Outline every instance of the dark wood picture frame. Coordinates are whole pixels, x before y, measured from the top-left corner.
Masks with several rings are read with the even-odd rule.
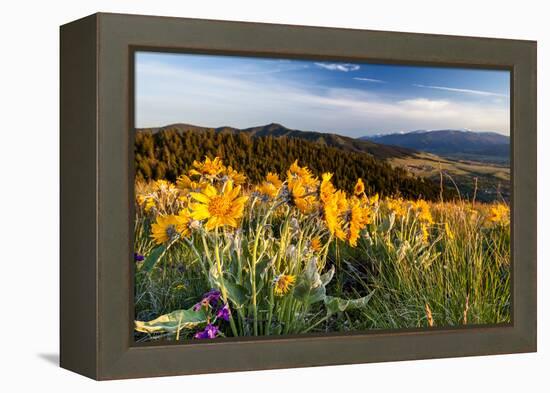
[[[528,41],[248,23],[98,13],[61,27],[61,227],[60,362],[62,367],[98,380],[216,372],[313,366],[527,352],[536,351],[537,326],[536,301],[536,42]],[[135,346],[132,334],[133,310],[132,232],[133,180],[133,53],[140,49],[149,50],[352,61],[509,69],[511,73],[512,199],[512,323],[508,325],[441,329],[374,331],[346,335],[298,336],[229,339],[212,342]]]

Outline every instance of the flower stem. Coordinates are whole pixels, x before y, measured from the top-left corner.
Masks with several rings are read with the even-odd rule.
[[[257,301],[256,278],[256,270],[258,247],[260,237],[269,217],[274,210],[279,204],[273,204],[268,210],[265,214],[261,222],[257,225],[256,230],[252,256],[251,277],[252,297],[253,319],[254,317],[253,326],[254,335],[257,336],[258,334],[258,318]]]
[[[215,236],[215,255],[217,267],[219,278],[219,283],[223,299],[226,304],[229,304],[229,299],[227,295],[227,291],[225,287],[221,259],[219,249],[219,241],[218,243],[219,237],[218,230],[216,227]],[[229,315],[229,320],[232,332],[235,337],[239,336],[232,314]]]

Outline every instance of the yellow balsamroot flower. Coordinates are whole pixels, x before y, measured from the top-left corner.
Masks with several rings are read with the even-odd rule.
[[[292,275],[281,274],[274,279],[274,293],[278,296],[282,296],[289,292],[294,283],[295,283],[296,277]]]
[[[192,166],[196,169],[191,169],[189,172],[190,175],[197,175],[216,176],[221,173],[225,171],[225,168],[222,161],[219,157],[215,157],[213,161],[209,157],[205,157],[204,162],[194,161]]]
[[[342,214],[346,212],[349,208],[349,204],[348,200],[344,191],[340,190],[338,190],[335,194],[336,201],[339,213],[340,214]]]
[[[276,198],[280,190],[282,185],[282,181],[280,180],[278,175],[273,173],[268,173],[264,182],[256,188],[258,192],[271,198]]]
[[[343,228],[347,219],[349,218],[350,214],[350,205],[345,192],[339,189],[335,194],[334,198],[335,198],[337,210],[338,220],[339,223],[336,229],[335,234],[337,238],[344,241],[347,240],[347,236]]]
[[[261,194],[266,196],[270,198],[275,198],[278,194],[278,190],[272,183],[266,182],[264,182],[255,188]]]
[[[357,196],[359,196],[364,193],[365,189],[364,183],[363,182],[361,178],[358,178],[357,182],[354,188],[354,194]]]
[[[249,197],[245,196],[239,196],[241,189],[240,185],[233,189],[233,181],[228,181],[223,192],[219,193],[217,189],[211,185],[207,185],[204,190],[200,193],[191,192],[190,195],[197,203],[190,203],[191,217],[196,220],[207,220],[204,228],[208,231],[218,227],[227,225],[234,228],[238,227],[238,220],[243,216],[244,206]]]
[[[154,240],[156,244],[165,244],[175,239],[179,236],[185,237],[190,234],[190,229],[189,225],[191,220],[188,210],[184,209],[177,215],[161,215],[157,216],[156,222],[152,225],[151,230],[152,231],[151,236]]]
[[[323,214],[326,226],[330,233],[340,239],[345,240],[346,236],[343,227],[343,220],[341,216],[344,214],[347,209],[347,202],[345,193],[340,190],[336,191],[335,187],[331,183],[332,174],[328,173],[324,173],[322,176],[322,180],[320,188],[320,198],[323,204]]]
[[[279,188],[282,186],[282,182],[280,179],[278,174],[269,172],[267,176],[266,177],[266,181],[272,184],[276,187]]]
[[[149,195],[147,196],[142,195],[138,195],[137,200],[138,200],[138,204],[143,207],[145,212],[148,212],[156,206],[156,205],[154,197]]]
[[[422,200],[417,200],[419,201],[412,202],[412,206],[416,211],[418,215],[418,219],[423,222],[429,224],[433,224],[433,218],[431,214],[429,205],[426,201]]]
[[[174,185],[170,182],[166,180],[162,179],[160,180],[156,180],[153,185],[153,189],[154,191],[167,192],[165,193],[171,192],[175,192],[176,190]]]
[[[349,232],[348,237],[349,244],[353,247],[357,247],[357,240],[359,239],[361,230],[368,224],[371,222],[371,211],[369,207],[362,204],[360,199],[354,197],[351,201]]]
[[[314,195],[317,191],[319,183],[318,179],[313,176],[310,170],[306,167],[299,167],[297,159],[290,167],[287,173],[288,188],[293,199],[293,201],[296,206],[301,212],[306,214],[311,212],[316,205],[316,199]]]
[[[311,213],[315,206],[316,200],[314,195],[310,195],[302,180],[294,180],[288,183],[288,188],[292,196],[292,200],[296,206],[302,213],[306,214]]]
[[[324,203],[323,208],[323,214],[326,226],[329,231],[334,236],[336,232],[341,231],[341,227],[340,222],[338,215],[338,209],[337,202],[336,198],[332,197]]]
[[[327,203],[332,197],[336,190],[335,189],[331,182],[332,174],[330,173],[323,173],[322,176],[322,181],[320,187],[320,198],[323,203]]]
[[[506,204],[499,203],[491,207],[487,220],[489,223],[501,225],[508,223],[510,216],[509,208]]]
[[[207,183],[205,182],[200,182],[194,181],[186,175],[184,174],[178,177],[176,181],[176,187],[185,192],[188,191],[192,191],[197,192],[201,190]]]
[[[429,233],[428,228],[426,224],[422,224],[421,226],[422,240],[424,243],[427,243],[429,239]]]
[[[240,185],[244,184],[246,180],[246,176],[243,174],[234,169],[230,166],[227,166],[225,173],[228,179],[232,181],[234,185]]]
[[[356,247],[357,245],[357,241],[359,238],[362,227],[359,222],[359,221],[352,218],[350,222],[350,226],[349,231],[348,240],[351,247]],[[354,208],[352,208],[353,212]]]
[[[334,196],[325,206],[324,212],[325,222],[330,233],[335,236],[339,239],[345,241],[347,237],[344,229],[345,221],[343,216],[345,216],[347,212],[347,203],[342,202],[345,201],[341,196],[343,193],[339,190]]]
[[[189,202],[189,196],[187,195],[180,195],[178,198],[178,200],[182,206],[187,206]]]
[[[407,208],[403,200],[399,199],[394,199],[388,198],[385,202],[385,207],[386,205],[387,209],[394,213],[397,218],[404,217],[407,213]]]
[[[369,204],[374,205],[378,203],[379,199],[379,195],[378,193],[373,196],[369,198],[368,199]]]
[[[319,237],[316,237],[311,240],[310,245],[311,250],[312,250],[315,252],[320,252],[322,248],[322,246],[321,241]]]
[[[309,193],[315,190],[319,184],[318,178],[314,177],[310,170],[306,167],[300,167],[298,164],[298,160],[296,160],[290,167],[287,173],[289,184],[293,181],[299,180]]]

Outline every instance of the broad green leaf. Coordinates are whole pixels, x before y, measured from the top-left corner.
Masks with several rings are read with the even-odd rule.
[[[303,301],[305,301],[309,295],[311,289],[307,282],[303,281],[305,280],[298,279],[297,283],[294,288],[293,292],[293,296],[298,300]]]
[[[316,302],[325,300],[326,296],[326,288],[322,285],[312,289],[309,295],[308,300],[309,304],[311,304],[316,303]]]
[[[261,262],[256,264],[256,277],[258,280],[264,278],[269,269],[273,263],[275,258],[272,259],[264,258]]]
[[[308,263],[300,276],[298,277],[296,285],[293,292],[295,298],[306,303],[310,304],[324,299],[326,295],[325,285],[320,275],[317,270],[317,261],[313,257]],[[324,279],[328,282],[332,278],[330,272]]]
[[[229,298],[234,304],[237,308],[241,308],[247,301],[246,289],[240,285],[232,282],[228,280],[224,280],[224,284],[227,291],[227,294]]]
[[[374,293],[373,290],[369,295],[356,299],[344,299],[336,297],[326,296],[324,300],[328,315],[341,312],[354,309],[358,309],[366,307],[370,299]]]
[[[304,276],[310,283],[315,284],[319,281],[320,281],[320,276],[317,270],[317,262],[316,258],[311,258],[308,262],[304,270]]]
[[[161,259],[164,254],[165,250],[166,252],[166,247],[163,245],[152,250],[149,254],[145,259],[142,265],[140,270],[147,272],[151,271],[155,264]]]
[[[332,266],[330,270],[322,275],[321,276],[320,278],[323,285],[324,286],[328,285],[334,276],[335,270],[334,266]]]
[[[210,268],[209,275],[210,283],[216,288],[221,290],[223,285],[227,291],[228,298],[235,304],[233,305],[239,308],[241,307],[246,303],[247,299],[247,290],[242,286],[238,284],[233,281],[235,279],[225,277],[222,279],[215,264]]]
[[[180,330],[193,328],[200,324],[207,322],[207,318],[205,313],[202,309],[198,311],[194,311],[192,308],[187,310],[178,310],[161,316],[153,320],[147,322],[141,321],[135,321],[135,330],[144,333],[176,333]]]

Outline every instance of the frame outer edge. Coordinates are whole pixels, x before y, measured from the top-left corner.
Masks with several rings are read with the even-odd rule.
[[[524,85],[519,96],[521,100],[518,104],[517,109],[519,121],[516,128],[523,138],[520,145],[514,155],[521,158],[518,168],[518,187],[515,194],[522,197],[515,213],[522,220],[518,228],[519,236],[525,236],[522,242],[518,242],[521,248],[515,257],[525,265],[523,270],[519,272],[525,276],[517,277],[522,281],[525,292],[515,294],[523,303],[521,308],[522,314],[513,322],[518,324],[527,351],[537,352],[537,235],[537,98],[537,42],[529,42],[525,47],[525,55],[520,64]],[[527,130],[520,130],[522,125]]]
[[[64,368],[94,379],[98,378],[97,279],[97,141],[97,15],[92,15],[60,27],[60,366]]]
[[[536,48],[532,41],[507,40],[291,26],[113,14],[98,14],[97,84],[97,204],[97,293],[97,379],[113,379],[343,364],[527,352],[536,350],[536,287],[532,282],[536,277],[536,238],[531,240],[532,226],[536,221],[536,196],[533,200],[533,191],[521,191],[520,186],[531,186],[536,193],[536,138],[536,107]],[[132,122],[128,115],[129,85],[128,54],[131,47],[192,52],[259,56],[319,58],[380,61],[394,63],[434,64],[452,66],[509,69],[518,65],[518,78],[514,125],[518,138],[526,141],[513,146],[515,155],[521,152],[522,165],[513,168],[517,181],[514,185],[515,210],[526,209],[514,225],[519,235],[512,239],[517,248],[513,253],[521,259],[514,267],[518,280],[514,295],[522,300],[512,305],[520,311],[513,325],[427,331],[370,332],[363,335],[311,337],[230,341],[211,344],[190,344],[149,347],[132,346],[131,336],[130,271],[124,262],[131,259],[130,230],[128,208],[131,193],[128,138]]]

